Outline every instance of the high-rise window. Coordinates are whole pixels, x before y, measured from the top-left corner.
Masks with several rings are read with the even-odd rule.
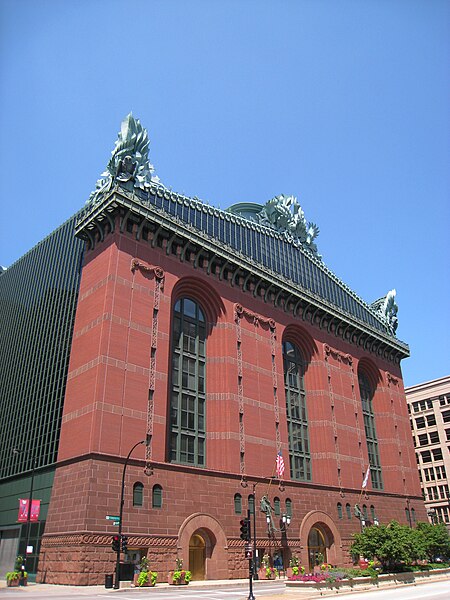
[[[182,298],[174,305],[172,329],[172,360],[170,412],[169,453],[169,461],[200,466],[205,466],[205,371],[206,353],[205,349],[206,331],[206,323],[204,314],[200,306],[190,298]]]
[[[283,354],[287,419],[289,442],[290,474],[291,479],[306,481],[311,481],[311,464],[306,403],[306,395],[304,387],[304,361],[299,348],[290,342],[283,342]]]
[[[370,469],[371,481],[373,489],[383,489],[382,475],[378,449],[378,444],[375,425],[375,421],[372,403],[373,397],[373,391],[367,376],[361,371],[358,378],[365,430],[368,454]]]

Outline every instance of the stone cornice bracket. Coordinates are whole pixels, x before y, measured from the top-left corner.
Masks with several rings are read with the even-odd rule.
[[[235,303],[234,308],[236,317],[239,318],[243,316],[247,317],[250,321],[251,319],[255,325],[261,323],[269,326],[270,329],[275,330],[276,326],[274,319],[264,317],[245,308],[239,303]]]
[[[397,378],[393,376],[388,372],[386,372],[386,379],[389,386],[391,384],[398,385],[399,382],[398,378]]]
[[[332,356],[337,360],[340,362],[346,362],[350,365],[354,364],[353,363],[353,357],[349,354],[342,353],[326,344],[324,344],[324,349],[325,361],[330,355]]]
[[[165,274],[164,270],[160,267],[152,265],[148,265],[142,262],[135,258],[131,262],[131,271],[134,273],[138,268],[140,271],[153,273],[155,278],[159,280],[164,279]]]

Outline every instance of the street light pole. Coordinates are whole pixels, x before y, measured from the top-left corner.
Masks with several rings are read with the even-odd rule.
[[[119,589],[120,585],[119,581],[120,569],[120,560],[122,537],[122,522],[124,502],[124,497],[125,477],[127,465],[131,455],[135,448],[140,445],[146,443],[146,439],[138,442],[132,447],[127,456],[124,464],[122,476],[121,489],[120,507],[119,516],[119,543],[116,555],[116,563],[115,576],[114,589]]]
[[[253,580],[259,580],[258,569],[258,562],[259,560],[257,548],[256,523],[256,489],[257,483],[253,483],[253,516]]]

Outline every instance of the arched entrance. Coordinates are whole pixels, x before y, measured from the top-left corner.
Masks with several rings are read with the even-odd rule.
[[[192,573],[192,580],[205,580],[206,541],[199,533],[196,533],[191,536],[189,543],[189,567]]]
[[[339,530],[331,517],[323,511],[316,510],[307,513],[302,521],[300,528],[300,539],[304,541],[304,549],[301,554],[301,559],[305,567],[307,563],[312,571],[317,563],[325,562],[335,565],[344,566],[345,560],[342,551],[342,543]]]
[[[192,578],[196,579],[201,578],[206,580],[219,579],[228,579],[230,575],[228,565],[228,546],[227,539],[219,521],[212,516],[202,513],[197,513],[188,517],[182,524],[179,531],[177,546],[177,554],[184,562],[184,566],[194,573],[198,571],[198,575]]]
[[[327,560],[327,541],[325,533],[317,523],[310,531],[308,537],[308,553],[309,567],[310,571],[313,571],[314,567],[328,561]]]

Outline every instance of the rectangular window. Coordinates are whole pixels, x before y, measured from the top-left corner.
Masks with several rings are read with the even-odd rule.
[[[416,428],[419,429],[424,428],[425,426],[425,418],[423,417],[419,417],[415,419]]]
[[[420,434],[418,437],[419,445],[422,446],[427,445],[428,443],[428,434]]]
[[[441,448],[437,448],[432,450],[433,458],[435,461],[439,460],[443,460],[442,450]]]
[[[421,458],[423,463],[428,463],[432,461],[431,454],[431,452],[429,451],[425,451],[421,453]]]
[[[426,417],[427,425],[428,427],[436,425],[436,419],[434,414],[432,414],[427,416]]]
[[[440,443],[439,442],[439,433],[436,431],[432,432],[430,432],[429,435],[430,444]]]
[[[439,480],[446,479],[446,471],[444,466],[436,466],[435,468],[436,474],[436,478]]]
[[[442,418],[444,423],[446,423],[450,422],[450,410],[448,410],[443,412],[442,413]]]

